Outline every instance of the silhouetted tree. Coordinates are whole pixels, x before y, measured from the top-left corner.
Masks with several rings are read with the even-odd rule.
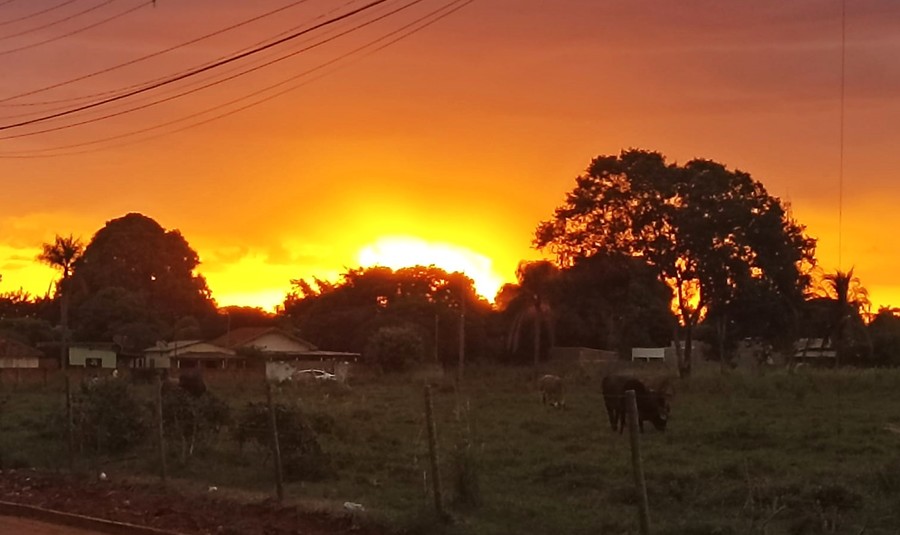
[[[672,296],[671,290],[656,278],[655,272],[638,257],[599,255],[576,259],[572,266],[560,272],[555,308],[558,316],[557,336],[561,344],[603,348],[618,351],[622,356],[629,357],[631,347],[663,346],[671,342],[673,316],[669,306]]]
[[[881,308],[868,326],[869,337],[872,342],[874,364],[896,366],[900,363],[900,310],[893,308]]]
[[[554,252],[561,265],[571,265],[574,259],[600,253],[623,254],[643,258],[674,291],[674,300],[685,342],[684,354],[679,350],[681,375],[690,375],[692,331],[707,311],[715,312],[723,336],[731,307],[741,286],[752,280],[762,280],[778,291],[799,294],[809,280],[802,270],[803,264],[812,264],[815,241],[804,235],[804,228],[789,218],[778,199],[770,196],[762,185],[743,172],[729,170],[719,163],[706,160],[693,160],[682,166],[667,163],[660,153],[628,149],[617,156],[596,157],[551,219],[540,224],[536,231],[535,246]]]
[[[202,318],[215,314],[215,307],[204,278],[194,272],[199,263],[198,256],[178,230],[166,230],[151,218],[134,212],[112,220],[95,234],[82,256],[74,265],[73,280],[79,287],[82,306],[86,306],[104,290],[118,292],[117,297],[139,303],[145,308],[147,322],[171,325],[180,318],[187,316]]]
[[[37,259],[61,271],[61,277],[56,286],[57,294],[60,304],[60,325],[62,342],[60,357],[60,366],[64,368],[68,366],[69,316],[69,308],[71,289],[71,280],[75,264],[83,256],[84,246],[80,239],[74,238],[71,234],[67,237],[56,236],[53,243],[43,243],[42,252],[38,255]]]
[[[513,355],[517,352],[524,327],[527,323],[532,335],[532,363],[536,369],[539,364],[544,347],[553,347],[555,334],[551,306],[551,293],[559,271],[552,262],[542,261],[520,262],[516,273],[519,285],[505,289],[506,293],[515,292],[512,296],[505,296],[507,310],[512,311],[513,316],[508,337],[508,349]]]
[[[320,347],[336,350],[363,352],[370,336],[383,327],[415,324],[421,332],[432,333],[427,344],[433,351],[438,348],[439,358],[448,362],[455,359],[458,352],[458,330],[460,295],[466,302],[466,344],[477,354],[483,346],[484,319],[490,310],[490,305],[476,295],[472,280],[460,273],[448,273],[434,266],[417,266],[394,271],[385,267],[350,269],[335,283],[314,279],[310,282],[302,279],[292,280],[292,290],[286,297],[281,314],[292,319],[304,337]]]
[[[836,366],[840,366],[849,357],[868,357],[871,353],[871,342],[866,331],[864,316],[868,314],[870,306],[867,290],[862,286],[859,278],[854,276],[852,267],[847,273],[837,269],[835,273],[824,275],[822,282],[820,294],[830,302],[829,323],[827,336],[836,351]]]

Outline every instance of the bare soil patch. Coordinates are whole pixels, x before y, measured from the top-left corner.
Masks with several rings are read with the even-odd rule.
[[[356,535],[384,535],[387,531],[361,524],[350,517],[305,511],[297,507],[280,506],[272,501],[249,503],[218,498],[214,495],[189,494],[156,485],[93,480],[69,475],[44,473],[28,470],[0,470],[0,500],[65,512],[168,530],[189,535],[336,535],[352,533]]]

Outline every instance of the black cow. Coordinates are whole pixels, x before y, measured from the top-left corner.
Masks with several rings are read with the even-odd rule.
[[[623,432],[627,415],[625,392],[632,389],[635,393],[636,401],[639,416],[638,420],[641,432],[643,432],[643,422],[648,419],[658,431],[665,431],[670,410],[668,399],[664,393],[651,390],[636,378],[616,375],[604,377],[602,387],[605,405],[607,410],[611,427],[613,431]]]

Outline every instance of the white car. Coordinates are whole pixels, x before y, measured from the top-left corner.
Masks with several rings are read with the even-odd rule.
[[[323,381],[327,381],[336,380],[336,376],[332,373],[323,370],[315,369],[309,369],[305,370],[300,370],[294,373],[292,377],[293,380],[304,381],[308,380]]]

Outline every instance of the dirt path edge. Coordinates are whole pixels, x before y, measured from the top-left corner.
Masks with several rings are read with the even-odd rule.
[[[115,535],[184,535],[177,532],[167,531],[149,527],[74,514],[4,501],[0,501],[0,515],[24,518],[76,528],[95,531]]]

